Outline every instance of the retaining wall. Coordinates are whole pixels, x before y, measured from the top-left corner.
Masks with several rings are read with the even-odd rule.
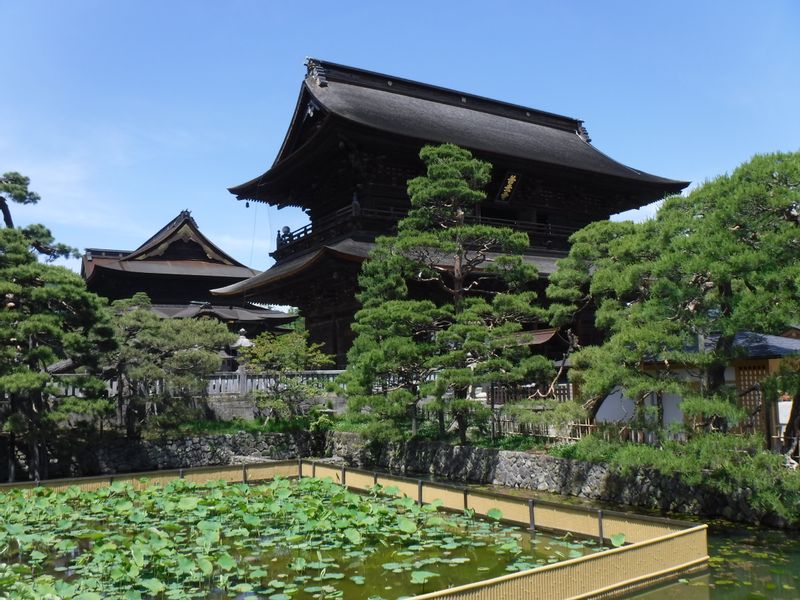
[[[83,473],[116,473],[229,464],[242,461],[245,457],[279,460],[315,455],[321,452],[322,444],[316,436],[305,432],[287,433],[251,433],[242,432],[234,434],[216,435],[136,441],[122,440],[100,445],[90,450],[82,468]]]
[[[606,465],[559,458],[541,454],[497,450],[432,442],[417,442],[390,445],[374,448],[366,445],[356,434],[336,432],[328,436],[326,454],[340,457],[346,464],[365,467],[372,466],[403,473],[424,473],[456,481],[490,484],[568,495],[615,504],[673,513],[723,517],[733,521],[764,524],[785,529],[791,525],[776,515],[757,511],[750,504],[751,491],[745,488],[725,495],[705,485],[688,486],[676,476],[663,474],[651,469],[640,469],[624,475]]]
[[[493,484],[559,494],[665,512],[723,517],[733,521],[764,524],[785,529],[789,524],[776,516],[754,510],[750,505],[750,490],[740,489],[724,495],[705,485],[689,486],[674,476],[665,475],[653,470],[640,470],[624,475],[604,465],[553,457],[545,455],[425,442],[376,446],[366,444],[357,434],[334,432],[318,436],[306,433],[243,433],[141,441],[120,440],[98,444],[84,449],[67,466],[66,461],[51,470],[53,476],[72,476],[223,465],[262,459],[278,460],[324,455],[349,466],[384,469],[400,473],[424,473],[459,482]]]

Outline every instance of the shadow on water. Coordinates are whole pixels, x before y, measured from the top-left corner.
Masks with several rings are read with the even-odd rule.
[[[761,598],[795,600],[800,598],[800,534],[796,531],[788,531],[736,524],[720,520],[706,520],[684,515],[669,515],[679,519],[707,523],[710,562],[708,571],[699,575],[630,596],[630,598],[653,600],[748,600]],[[529,490],[487,485],[473,487],[514,495],[571,504],[623,510],[627,508],[578,498]],[[648,513],[637,508],[635,512]]]
[[[643,593],[632,597],[650,600],[669,600],[681,598],[707,598],[711,600],[739,600],[763,598],[776,599],[800,599],[800,539],[795,532],[773,530],[755,527],[746,527],[718,521],[709,522],[709,545],[710,565],[709,572],[701,576]],[[705,595],[694,595],[695,591],[701,592]]]

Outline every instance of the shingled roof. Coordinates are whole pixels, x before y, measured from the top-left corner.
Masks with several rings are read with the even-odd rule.
[[[82,260],[82,274],[88,283],[102,270],[121,271],[153,275],[200,276],[244,279],[255,275],[260,272],[250,268],[237,261],[214,244],[201,232],[188,210],[184,210],[134,251],[87,248]],[[192,245],[196,256],[188,257],[177,256],[172,244],[183,245]]]
[[[457,91],[310,58],[307,63],[308,70],[289,131],[272,168],[257,178],[229,189],[240,199],[264,200],[262,191],[284,168],[295,160],[295,155],[314,145],[311,139],[303,139],[300,132],[309,113],[320,110],[326,114],[322,129],[335,120],[348,122],[380,132],[417,139],[421,143],[454,143],[470,149],[611,177],[621,181],[653,188],[655,196],[678,192],[689,183],[659,177],[619,163],[593,147],[581,120]]]
[[[228,286],[211,290],[215,296],[232,297],[250,294],[282,280],[290,278],[310,269],[325,257],[331,257],[342,260],[360,263],[366,260],[376,243],[347,238],[272,266],[271,268],[250,279],[238,282]],[[564,253],[542,251],[539,255],[526,254],[522,257],[525,262],[536,267],[539,275],[550,275],[555,271],[557,259],[563,258]],[[452,267],[452,256],[442,254],[441,265]],[[487,253],[487,259],[492,260],[501,255],[495,253]]]

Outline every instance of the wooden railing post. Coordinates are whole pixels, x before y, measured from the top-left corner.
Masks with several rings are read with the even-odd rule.
[[[600,545],[602,546],[604,542],[603,519],[603,510],[598,508],[597,515],[598,519],[599,541]]]
[[[534,499],[528,499],[529,521],[529,530],[533,533],[535,533],[535,506]]]

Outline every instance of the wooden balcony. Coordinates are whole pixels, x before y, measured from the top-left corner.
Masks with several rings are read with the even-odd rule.
[[[312,249],[356,232],[372,236],[392,233],[397,222],[407,214],[403,210],[364,208],[346,206],[326,216],[293,231],[279,231],[276,240],[276,250],[270,254],[277,262],[306,250]],[[539,248],[568,249],[567,239],[575,230],[571,227],[537,223],[528,221],[490,218],[470,215],[465,219],[468,223],[510,228],[528,233],[531,247]]]

